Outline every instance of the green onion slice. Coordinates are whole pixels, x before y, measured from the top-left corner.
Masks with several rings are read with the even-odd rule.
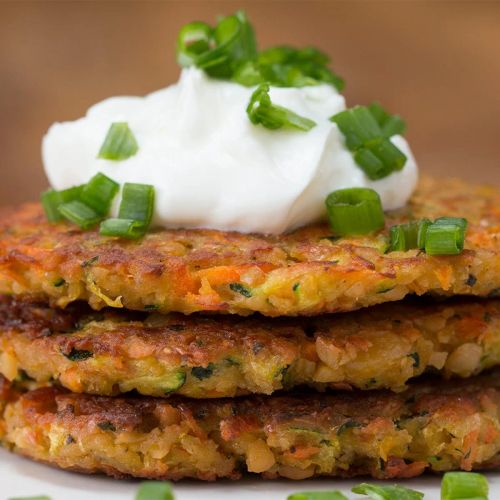
[[[41,202],[47,219],[51,222],[57,222],[62,221],[63,217],[58,208],[63,204],[79,199],[84,185],[82,185],[59,191],[50,189],[41,194]]]
[[[465,230],[463,224],[449,223],[451,224],[441,223],[434,223],[427,228],[425,246],[426,253],[430,255],[458,255],[463,251],[465,238]]]
[[[420,249],[424,249],[427,235],[427,231],[430,226],[432,223],[429,219],[425,218],[420,220],[418,223],[419,224],[417,236],[417,245],[416,247]]]
[[[44,495],[37,495],[39,496],[21,497],[12,497],[6,500],[50,500],[52,499],[48,496]]]
[[[126,219],[130,219],[141,222],[147,226],[149,226],[153,215],[155,194],[154,187],[151,185],[132,183],[125,183],[123,188],[122,199],[119,211],[119,218]]]
[[[116,236],[131,239],[136,239],[142,237],[146,232],[151,222],[153,214],[155,194],[153,186],[144,184],[126,183],[123,188],[121,201],[118,218],[105,220],[101,225],[100,230],[100,234],[107,236]]]
[[[385,134],[379,123],[389,123],[389,118],[377,116],[378,110],[375,116],[367,106],[356,106],[350,109],[338,113],[330,118],[339,128],[345,139],[346,146],[352,152],[356,162],[371,180],[381,179],[403,168],[407,159],[403,152],[394,145]],[[387,125],[387,131],[397,128],[393,125]]]
[[[193,22],[184,26],[179,33],[177,40],[177,58],[180,65],[184,67],[194,65],[196,62],[196,58],[201,54],[210,50],[213,46],[213,28],[206,23],[202,22]]]
[[[300,492],[294,493],[288,496],[286,500],[348,500],[347,497],[338,491],[315,491],[311,492]]]
[[[161,481],[146,481],[141,483],[135,497],[135,500],[174,500],[174,496],[172,491],[172,487],[169,482]]]
[[[132,219],[111,218],[102,222],[100,226],[100,234],[104,236],[115,236],[130,239],[137,239],[143,237],[147,230],[147,226],[143,223]]]
[[[287,46],[278,46],[260,52],[256,60],[248,61],[238,68],[232,80],[246,86],[252,86],[267,82],[273,86],[288,87],[299,87],[322,84],[329,84],[334,86],[340,91],[344,86],[344,81],[327,67],[329,60],[328,56],[316,48],[309,47],[301,49]]]
[[[389,251],[405,251],[418,248],[422,250],[425,246],[425,242],[427,229],[432,223],[427,219],[423,219],[418,221],[412,221],[408,223],[392,226],[390,229],[390,242]]]
[[[443,477],[441,487],[441,500],[488,500],[489,485],[485,476],[481,474],[470,472],[446,472]]]
[[[365,495],[374,500],[421,500],[424,496],[424,494],[418,491],[397,485],[392,485],[386,486],[384,485],[365,483],[359,485],[352,488],[352,492],[363,495]]]
[[[209,75],[216,78],[230,79],[237,68],[245,62],[255,59],[257,55],[255,38],[253,29],[244,12],[240,11],[233,15],[221,18],[214,30],[202,23],[190,23],[181,30],[177,42],[177,61],[183,66],[189,66],[194,65],[202,69]]]
[[[294,128],[303,131],[307,131],[314,127],[316,123],[309,119],[301,116],[286,108],[276,105],[272,103],[269,94],[270,86],[266,83],[260,85],[254,92],[247,107],[247,114],[250,120],[254,124],[260,124],[269,129],[278,129],[284,127]]]
[[[59,206],[59,211],[62,216],[69,221],[77,225],[83,230],[89,229],[96,225],[102,218],[97,212],[84,203],[78,200],[74,200]]]
[[[377,192],[368,188],[348,188],[335,191],[329,194],[325,201],[329,223],[333,233],[336,236],[362,235],[378,230],[384,227],[384,215],[380,198]]]
[[[391,115],[383,109],[381,105],[377,102],[375,102],[368,106],[371,113],[376,120],[380,127],[384,137],[388,138],[394,135],[402,135],[405,131],[406,127],[405,123],[400,116],[396,115]]]
[[[434,224],[441,225],[457,225],[463,229],[465,231],[467,227],[468,224],[467,219],[463,218],[453,217],[440,217],[440,218],[435,219]]]
[[[108,177],[101,173],[97,173],[83,188],[79,199],[100,215],[105,216],[110,211],[111,204],[119,189],[119,184]]]
[[[98,153],[98,158],[117,161],[125,160],[136,154],[138,150],[138,144],[131,130],[126,122],[116,122],[111,124],[104,141]]]

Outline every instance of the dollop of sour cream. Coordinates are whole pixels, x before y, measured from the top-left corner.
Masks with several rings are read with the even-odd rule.
[[[289,129],[271,130],[252,124],[245,111],[254,89],[230,82],[212,79],[196,68],[183,69],[178,83],[143,97],[112,97],[95,105],[79,120],[52,125],[43,140],[42,153],[46,173],[53,188],[58,190],[85,183],[98,172],[102,172],[121,184],[130,182],[155,185],[156,199],[153,225],[171,228],[202,228],[278,234],[321,220],[326,216],[324,200],[331,191],[348,187],[371,187],[379,193],[385,210],[396,209],[406,204],[417,183],[417,166],[407,143],[403,137],[395,136],[390,139],[408,158],[403,169],[380,180],[371,181],[357,165],[345,146],[343,136],[329,117],[346,108],[344,98],[330,85],[311,86],[300,88],[271,88],[270,95],[272,101],[316,122],[316,126],[307,132]],[[112,122],[127,122],[139,145],[137,154],[124,161],[98,160],[97,155]],[[113,208],[113,216],[117,213],[119,196]]]

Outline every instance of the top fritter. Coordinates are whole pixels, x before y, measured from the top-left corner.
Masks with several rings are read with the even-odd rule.
[[[316,314],[351,310],[384,302],[399,300],[409,293],[465,294],[483,296],[497,296],[500,289],[500,191],[495,188],[472,186],[456,180],[440,180],[424,179],[407,208],[386,214],[386,229],[367,236],[333,238],[327,225],[307,227],[290,234],[275,236],[249,235],[211,230],[162,230],[148,234],[138,242],[101,236],[95,231],[82,231],[66,223],[49,224],[38,204],[26,205],[20,209],[3,211],[0,224],[0,293],[36,296],[60,307],[77,300],[84,300],[97,309],[107,306],[139,310],[192,313],[198,311],[213,311],[245,315],[256,311],[269,316]],[[464,252],[453,256],[434,256],[417,249],[387,252],[389,243],[388,228],[393,225],[424,217],[434,219],[443,215],[467,217],[468,223]]]

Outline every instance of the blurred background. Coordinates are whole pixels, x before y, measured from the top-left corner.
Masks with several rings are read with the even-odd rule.
[[[217,14],[227,14],[241,8],[246,10],[256,29],[260,48],[283,43],[319,46],[331,55],[334,69],[348,81],[345,92],[349,104],[366,104],[376,99],[391,111],[400,113],[407,120],[409,140],[422,170],[439,175],[460,175],[470,180],[500,184],[500,2],[406,1],[211,1],[0,1],[0,199],[0,204],[35,199],[46,185],[40,158],[40,140],[51,122],[77,119],[90,105],[109,96],[121,94],[140,95],[165,86],[177,80],[179,69],[175,61],[174,44],[179,27],[195,19],[213,22]]]

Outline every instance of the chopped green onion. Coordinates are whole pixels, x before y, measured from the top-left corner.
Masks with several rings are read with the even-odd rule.
[[[329,119],[336,124],[345,138],[346,146],[352,152],[356,162],[371,180],[375,180],[383,178],[395,171],[401,170],[405,165],[407,158],[385,135],[376,118],[366,106],[356,106],[350,109],[338,113]],[[393,125],[387,129],[393,129]]]
[[[441,500],[488,500],[489,485],[485,476],[479,473],[467,472],[448,472],[443,475],[441,490]]]
[[[184,67],[194,65],[196,61],[196,57],[212,48],[213,44],[213,28],[206,23],[202,22],[193,22],[184,26],[179,33],[177,40],[177,58],[180,65]]]
[[[389,251],[405,251],[418,248],[423,249],[425,246],[425,242],[427,229],[431,223],[428,219],[423,219],[419,221],[413,221],[405,224],[395,225],[390,228],[390,242]]]
[[[265,83],[257,88],[252,95],[247,108],[247,113],[250,120],[253,124],[260,124],[269,129],[278,129],[284,127],[289,127],[304,131],[308,131],[316,125],[314,121],[301,116],[286,108],[276,105],[272,103],[269,95],[270,85]]]
[[[60,277],[53,282],[53,286],[58,288],[66,284],[66,280],[64,278]]]
[[[425,246],[425,252],[430,255],[457,255],[461,253],[464,247],[465,233],[464,225],[452,223],[450,224],[440,223],[434,223],[427,228]]]
[[[402,135],[406,129],[406,125],[399,115],[391,115],[383,109],[378,102],[374,102],[368,107],[371,113],[376,120],[380,127],[384,137],[388,138],[394,135]]]
[[[424,494],[418,491],[397,485],[388,485],[388,486],[376,484],[363,483],[354,487],[353,487],[351,491],[358,494],[365,495],[374,500],[421,500],[424,496]]]
[[[419,226],[417,238],[417,248],[421,249],[425,249],[425,244],[427,233],[428,228],[432,223],[429,219],[425,218],[419,221]]]
[[[145,184],[125,183],[123,188],[122,199],[119,210],[119,218],[126,219],[130,219],[142,222],[148,227],[152,218],[154,207],[154,201],[155,195],[154,186]]]
[[[151,222],[154,208],[154,201],[155,195],[153,186],[144,184],[126,183],[123,188],[122,194],[122,198],[119,210],[119,217],[114,219],[109,219],[101,223],[100,234],[107,236],[116,236],[131,239],[137,239],[144,236]]]
[[[384,215],[380,198],[377,192],[368,188],[349,188],[335,191],[329,194],[325,201],[329,223],[334,235],[338,236],[359,235],[375,231],[384,227]]]
[[[50,189],[41,194],[41,202],[47,218],[51,222],[56,222],[60,221],[64,218],[59,211],[59,206],[65,203],[79,199],[83,188],[83,185],[59,191]]]
[[[395,251],[407,251],[406,235],[404,225],[397,225],[390,228],[390,243],[389,250],[390,252]]]
[[[288,496],[286,500],[348,500],[347,497],[338,491],[315,491],[311,492],[302,492],[294,493]]]
[[[214,30],[202,23],[190,23],[182,29],[177,40],[177,60],[183,66],[189,66],[194,65],[202,69],[209,75],[216,78],[230,79],[237,68],[247,61],[255,59],[257,53],[254,32],[244,12],[240,11],[234,15],[221,18]]]
[[[100,234],[104,236],[115,236],[130,239],[137,239],[143,237],[147,230],[147,226],[143,223],[135,220],[115,218],[111,218],[102,222],[100,226]]]
[[[116,122],[111,124],[104,141],[98,153],[98,158],[117,161],[124,160],[129,158],[137,153],[138,149],[138,144],[131,130],[126,122]]]
[[[74,200],[59,206],[59,211],[64,218],[77,225],[82,229],[86,230],[96,225],[101,220],[101,216],[86,204],[78,200]]]
[[[315,48],[310,47],[299,49],[287,46],[279,46],[262,51],[258,56],[257,60],[248,61],[240,66],[233,77],[233,81],[246,86],[252,86],[267,82],[273,86],[288,87],[299,87],[322,84],[331,84],[341,91],[344,85],[344,81],[330,70],[327,66],[329,59],[327,55]]]
[[[40,496],[21,497],[12,497],[7,500],[51,500],[51,497],[44,495],[38,495]]]
[[[115,197],[119,189],[119,184],[108,177],[101,173],[97,173],[83,188],[79,199],[101,216],[106,216],[110,209],[113,198]]]
[[[135,500],[174,500],[174,497],[171,484],[169,482],[161,481],[146,481],[141,483],[135,497]]]
[[[435,219],[434,224],[441,225],[457,225],[463,229],[465,231],[467,227],[468,224],[467,219],[463,218],[453,217],[442,217]]]

